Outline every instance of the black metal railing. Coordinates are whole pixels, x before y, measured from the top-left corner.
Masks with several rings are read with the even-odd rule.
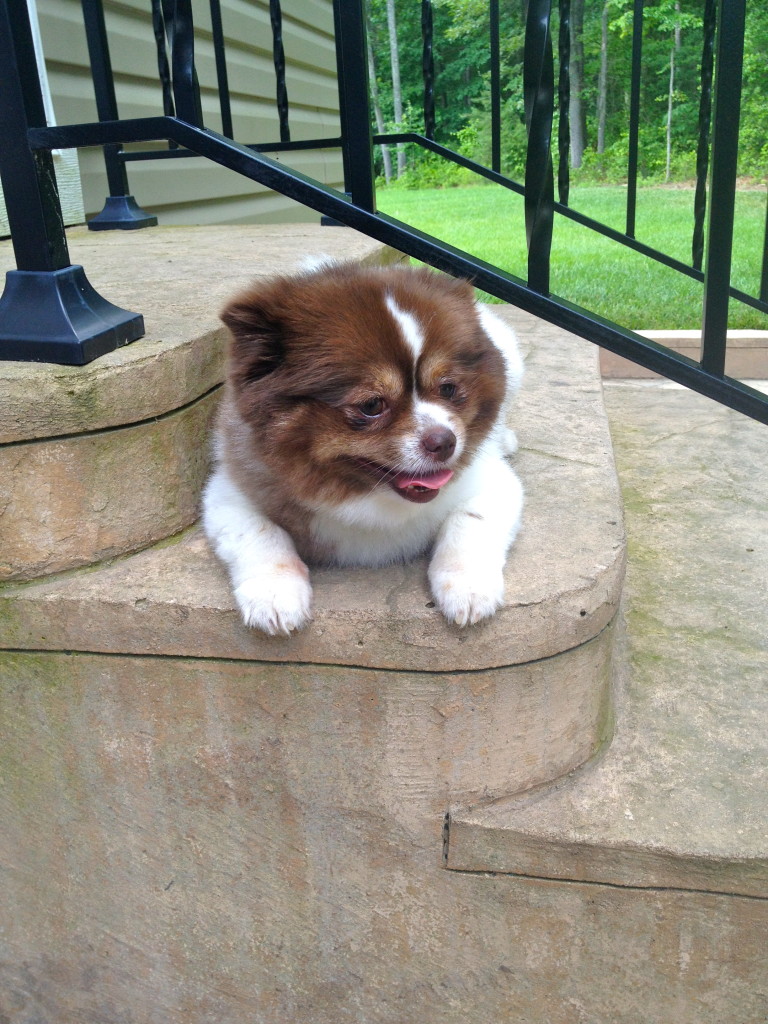
[[[195,39],[191,0],[153,0],[150,28],[156,43],[164,114],[149,118],[119,119],[101,0],[82,0],[100,121],[46,127],[25,0],[0,0],[0,166],[18,270],[10,273],[0,305],[0,357],[82,363],[139,335],[142,318],[111,306],[88,286],[82,268],[70,266],[52,167],[52,149],[103,145],[111,196],[90,227],[133,228],[153,222],[130,195],[127,170],[132,161],[205,157],[451,274],[469,277],[484,290],[757,419],[768,423],[768,397],[725,374],[728,305],[732,297],[768,314],[768,270],[756,296],[730,284],[745,0],[707,0],[703,27],[696,199],[690,264],[655,249],[635,238],[643,2],[635,0],[625,232],[600,223],[569,206],[569,0],[559,1],[557,59],[552,49],[552,0],[529,0],[525,37],[524,93],[528,141],[524,183],[501,174],[498,2],[491,0],[491,167],[485,167],[436,141],[434,41],[430,0],[422,0],[424,131],[371,135],[363,0],[334,0],[341,133],[331,138],[292,141],[280,3],[270,0],[278,138],[245,143],[234,141],[220,0],[210,0],[222,132],[204,127],[194,55]],[[524,196],[529,265],[526,281],[377,211],[372,152],[376,144],[412,143]],[[700,360],[692,360],[549,293],[552,232],[555,216],[568,218],[703,284],[702,346]],[[269,152],[338,147],[343,155],[345,191],[333,189],[269,158]],[[557,118],[557,200],[554,194],[552,135]],[[161,141],[168,146],[126,151],[126,144]]]

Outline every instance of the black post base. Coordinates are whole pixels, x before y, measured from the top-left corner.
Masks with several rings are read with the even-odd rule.
[[[5,289],[0,300],[0,360],[34,361],[71,365],[83,365],[102,355],[144,336],[144,322],[142,316],[114,305],[102,297],[89,283],[81,266],[75,265],[56,271],[7,271]]]
[[[133,196],[108,196],[102,211],[87,222],[88,230],[133,230],[153,226],[158,223],[157,217],[144,211],[136,202]]]

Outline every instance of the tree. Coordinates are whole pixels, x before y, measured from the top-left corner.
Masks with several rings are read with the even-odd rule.
[[[580,168],[586,143],[585,132],[584,110],[582,99],[584,76],[584,46],[583,41],[584,19],[584,0],[571,0],[571,44],[569,112],[571,164],[574,168]]]
[[[608,58],[608,18],[609,4],[607,0],[603,4],[601,19],[601,35],[600,58],[597,99],[597,154],[603,154],[605,149],[607,106]]]
[[[615,180],[626,174],[628,143],[634,0],[571,0],[570,120],[572,165]],[[642,25],[642,72],[640,77],[639,174],[668,177],[694,174],[699,114],[702,0],[646,0]],[[490,162],[489,7],[487,0],[433,0],[436,128],[435,140],[463,151],[489,166]],[[420,4],[413,0],[367,0],[370,9],[373,104],[377,130],[403,126],[419,130],[423,98]],[[740,145],[740,173],[766,175],[768,154],[768,3],[752,3],[748,6]],[[526,144],[522,81],[526,0],[506,0],[500,6],[502,130],[502,172],[518,177],[524,165]],[[433,182],[441,180],[436,158],[413,146],[409,153],[409,174],[431,166]],[[557,19],[557,4],[553,4],[553,20]]]
[[[372,43],[373,31],[370,14],[370,1],[366,6],[367,36],[367,54],[371,97],[378,134],[384,134],[386,129],[380,102],[373,45]],[[389,146],[382,144],[381,149],[382,160],[386,184],[389,184],[392,178],[392,164]]]
[[[399,53],[395,4],[395,0],[386,0],[386,9],[389,40],[390,57],[392,76],[392,88],[394,116],[398,129],[402,130],[403,118],[402,85],[401,86]],[[405,169],[406,163],[405,147],[401,144],[397,145],[397,176],[400,177]]]
[[[676,0],[675,5],[675,12],[677,16],[674,25],[672,46],[670,50],[669,73],[666,137],[666,156],[665,181],[669,182],[671,174],[672,139],[672,124],[675,87],[675,61],[677,52],[680,48],[681,42],[680,9],[680,1]]]

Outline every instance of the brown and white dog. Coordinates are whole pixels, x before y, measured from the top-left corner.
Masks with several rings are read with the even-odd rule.
[[[244,623],[272,634],[298,630],[311,619],[311,587],[306,563],[375,566],[406,560],[432,549],[428,575],[435,602],[449,620],[463,626],[493,614],[503,602],[503,565],[520,520],[523,489],[505,457],[515,449],[515,437],[505,424],[507,401],[518,385],[523,370],[513,332],[487,308],[475,303],[471,285],[422,269],[371,269],[327,263],[306,272],[257,284],[233,299],[221,315],[231,334],[229,372],[215,437],[216,464],[203,496],[203,525],[212,547],[228,568]]]

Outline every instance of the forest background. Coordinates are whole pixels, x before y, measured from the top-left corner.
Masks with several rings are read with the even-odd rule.
[[[627,172],[632,29],[632,0],[571,0],[571,165],[574,182],[622,182]],[[648,182],[690,182],[695,176],[704,0],[650,0],[644,9],[638,175]],[[433,0],[436,122],[436,140],[486,165],[490,164],[490,111],[489,5],[487,0]],[[377,131],[423,130],[421,4],[416,0],[367,0],[369,27],[369,59]],[[765,181],[768,164],[768,0],[748,2],[740,138],[739,175],[756,182]],[[521,179],[525,162],[526,134],[523,99],[523,52],[526,0],[502,0],[500,9],[502,118],[502,173]],[[377,169],[383,177],[407,187],[460,184],[468,181],[467,173],[411,146],[392,154],[382,147],[377,156]],[[554,5],[552,37],[557,40],[556,4]]]

